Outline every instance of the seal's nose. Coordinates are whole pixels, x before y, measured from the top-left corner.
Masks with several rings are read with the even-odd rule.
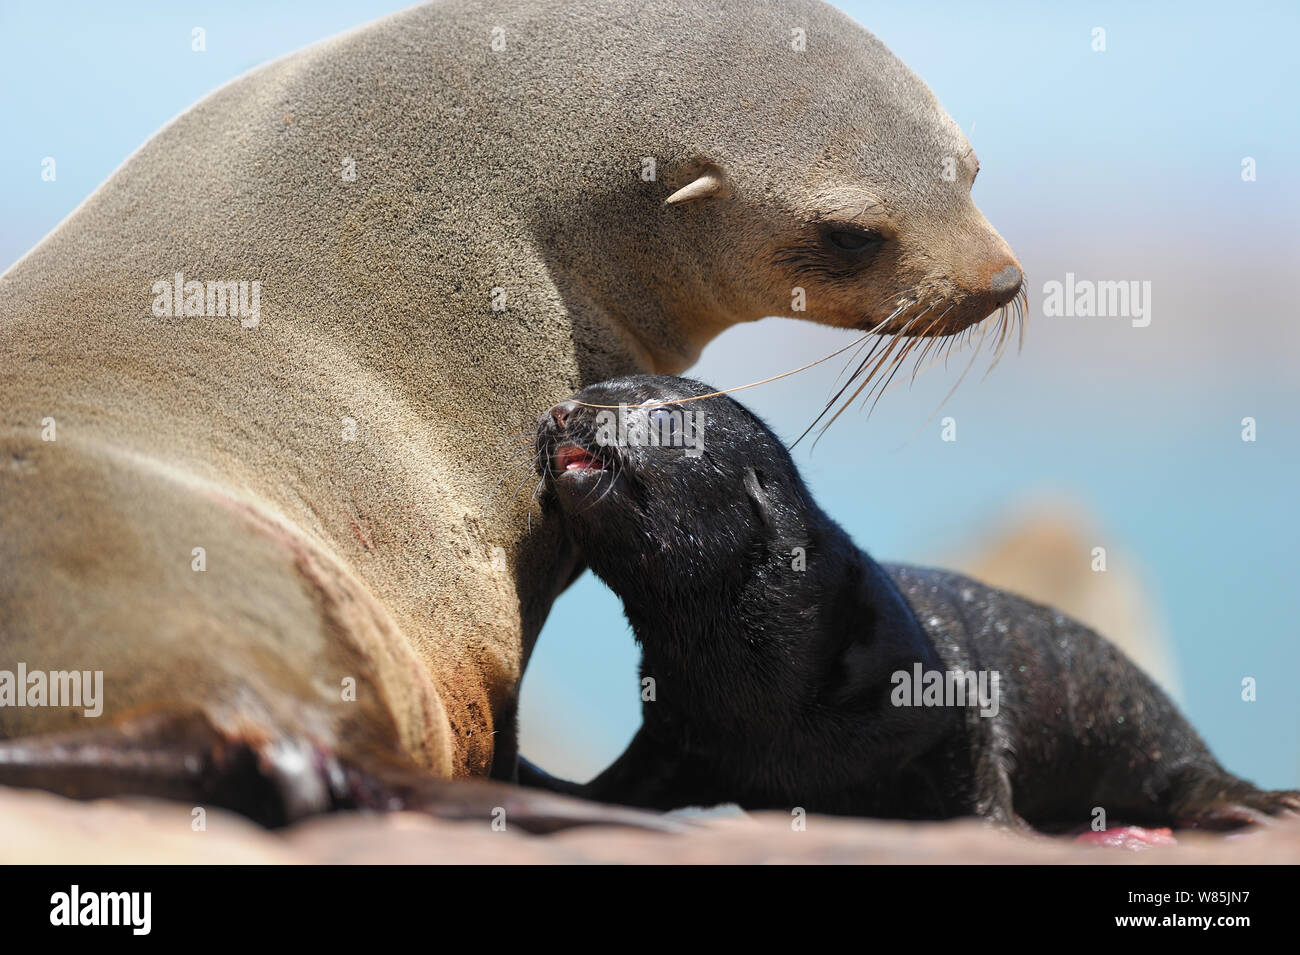
[[[1005,267],[992,276],[989,285],[990,292],[1004,304],[1009,301],[1019,292],[1023,279],[1023,275],[1018,265],[1012,264]]]
[[[566,401],[553,406],[550,410],[551,417],[559,428],[563,429],[566,427],[568,418],[578,406],[574,401]]]

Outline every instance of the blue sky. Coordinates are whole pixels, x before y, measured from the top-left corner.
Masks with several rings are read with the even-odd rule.
[[[1266,785],[1300,783],[1299,588],[1295,587],[1300,389],[1294,371],[1299,346],[1292,280],[1300,261],[1300,122],[1300,59],[1293,55],[1300,5],[1282,3],[1233,8],[1191,3],[943,3],[841,4],[925,79],[971,139],[983,163],[975,199],[1017,252],[1029,276],[1032,308],[1025,349],[1009,355],[987,380],[973,372],[942,412],[959,420],[959,442],[943,444],[931,416],[961,367],[932,369],[911,389],[893,390],[871,415],[847,414],[812,453],[802,444],[795,455],[826,509],[879,559],[942,562],[1022,501],[1048,492],[1079,503],[1107,541],[1126,554],[1169,633],[1188,714],[1227,767]],[[7,267],[52,228],[159,126],[220,84],[262,62],[406,5],[351,2],[66,4],[5,2],[0,8],[0,267]],[[637,726],[636,655],[616,600],[590,577],[561,598],[524,684],[524,747],[558,755],[560,772],[591,772],[614,757]],[[842,334],[791,321],[769,320],[727,332],[691,373],[717,385],[734,385],[785,370],[845,343]],[[1154,322],[1140,331],[1117,321],[1045,319],[1040,286],[1069,272],[1098,278],[1152,281]],[[824,400],[839,365],[830,364],[742,397],[781,433],[794,438]],[[1245,446],[1237,435],[1244,414],[1259,419],[1260,441]],[[1259,679],[1259,701],[1242,704],[1238,687],[1244,674]],[[1239,164],[1246,155],[1257,161],[1258,181],[1242,183]],[[206,29],[207,52],[190,52],[192,27]],[[55,183],[39,178],[46,155],[58,162]],[[1091,30],[1106,29],[1107,51],[1090,50]]]

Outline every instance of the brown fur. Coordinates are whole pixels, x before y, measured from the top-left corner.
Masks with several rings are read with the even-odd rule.
[[[822,3],[569,3],[455,1],[414,8],[271,63],[220,89],[169,124],[0,281],[0,567],[0,666],[104,669],[107,725],[143,711],[199,706],[220,726],[307,738],[360,759],[375,747],[397,748],[437,775],[486,774],[499,747],[510,771],[515,693],[537,631],[576,564],[553,526],[527,526],[527,496],[500,482],[517,459],[509,437],[579,385],[633,371],[680,372],[725,327],[775,313],[865,329],[912,300],[890,330],[942,299],[945,322],[908,332],[953,333],[1000,305],[984,286],[1012,257],[968,197],[974,157],[929,90],[870,35]],[[261,324],[248,329],[232,318],[155,317],[151,284],[183,271],[187,280],[260,280]],[[787,254],[831,216],[873,226],[892,239],[878,267],[822,281]],[[70,728],[82,718],[66,710],[0,710],[0,739]],[[725,176],[726,190],[666,207],[663,200],[708,168]],[[791,312],[792,286],[807,287],[808,312]],[[358,702],[340,701],[340,681],[357,678]],[[941,180],[943,157],[958,157],[958,181]],[[807,51],[790,50],[791,26],[807,30]],[[43,418],[57,419],[57,441],[39,440]],[[191,548],[206,548],[207,571],[191,570]],[[341,440],[341,417],[357,420],[357,440]],[[657,158],[655,180],[639,176],[644,156]],[[494,26],[504,27],[505,50],[490,49]],[[505,289],[506,311],[492,310],[493,288]],[[340,175],[345,156],[356,160],[355,181]]]

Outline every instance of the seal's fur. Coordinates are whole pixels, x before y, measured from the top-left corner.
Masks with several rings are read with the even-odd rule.
[[[196,710],[225,734],[309,740],[354,759],[386,746],[438,776],[512,770],[514,695],[536,633],[577,563],[554,527],[527,528],[526,502],[497,487],[514,458],[508,438],[544,407],[586,383],[633,371],[682,371],[715,334],[735,323],[779,313],[850,327],[933,335],[961,330],[1007,302],[1020,282],[1013,258],[968,197],[975,166],[968,144],[927,88],[869,34],[821,2],[449,2],[414,8],[268,64],[230,83],[172,121],[0,281],[0,566],[2,657],[48,668],[104,669],[107,701],[101,729],[144,713]],[[254,328],[234,318],[157,315],[153,286],[182,279],[260,282],[260,315]],[[82,728],[70,710],[0,710],[1,738]],[[835,228],[868,234],[859,250],[827,251]],[[340,698],[347,679],[357,680],[357,702]],[[44,419],[55,419],[56,440],[42,440]],[[191,568],[202,546],[207,570]]]

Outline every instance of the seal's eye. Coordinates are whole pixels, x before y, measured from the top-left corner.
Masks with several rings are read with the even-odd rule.
[[[661,407],[650,411],[648,415],[649,428],[660,438],[660,443],[666,445],[675,437],[680,413],[675,413],[667,408]]]
[[[846,228],[829,228],[824,232],[824,237],[827,242],[839,251],[859,255],[874,251],[884,242],[884,237],[874,231]]]

